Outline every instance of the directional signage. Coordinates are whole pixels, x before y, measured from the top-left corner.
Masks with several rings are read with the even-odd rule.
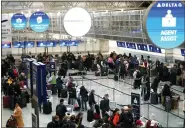
[[[140,94],[135,93],[131,93],[131,104],[133,108],[133,112],[134,116],[136,119],[140,119]]]
[[[179,0],[175,1],[159,1],[152,3],[148,9],[147,9],[145,14],[144,17],[144,31],[145,31],[148,38],[149,39],[156,45],[161,48],[168,49],[174,48],[182,44],[185,40],[185,6],[183,2]]]
[[[21,30],[25,29],[25,28],[27,24],[27,20],[25,16],[26,15],[24,15],[20,13],[16,13],[18,14],[14,14],[11,19],[11,23],[13,28],[17,30]]]

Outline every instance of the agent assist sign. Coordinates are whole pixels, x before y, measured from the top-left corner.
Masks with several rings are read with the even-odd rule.
[[[168,49],[177,47],[185,41],[185,17],[184,19],[185,13],[185,6],[183,2],[179,1],[157,1],[159,2],[154,2],[146,11],[144,18],[144,29],[149,39],[156,45],[161,48]]]

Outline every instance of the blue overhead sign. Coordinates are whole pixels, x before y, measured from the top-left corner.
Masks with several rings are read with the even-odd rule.
[[[33,31],[38,32],[44,32],[49,28],[50,20],[47,14],[43,12],[40,11],[38,12],[33,13],[30,17],[30,26]]]
[[[25,16],[26,15],[24,15],[20,13],[16,13],[18,14],[14,14],[11,19],[11,24],[13,28],[17,30],[21,30],[25,29],[25,28],[27,24],[27,20]]]
[[[176,1],[159,1],[155,2],[152,4],[150,6],[146,11],[144,19],[144,29],[146,32],[146,34],[151,41],[152,42],[156,45],[161,48],[168,49],[174,48],[182,44],[185,40],[185,6],[183,2],[178,0]]]

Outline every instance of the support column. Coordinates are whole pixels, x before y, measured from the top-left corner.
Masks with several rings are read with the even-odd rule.
[[[173,53],[173,49],[165,49],[165,62],[170,63],[172,63],[174,60]]]

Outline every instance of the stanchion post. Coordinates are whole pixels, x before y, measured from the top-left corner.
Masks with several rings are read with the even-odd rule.
[[[113,101],[115,101],[115,88],[113,88]]]
[[[167,128],[168,128],[169,116],[169,112],[167,112]]]
[[[147,117],[149,120],[149,108],[150,106],[148,101],[148,110]]]

